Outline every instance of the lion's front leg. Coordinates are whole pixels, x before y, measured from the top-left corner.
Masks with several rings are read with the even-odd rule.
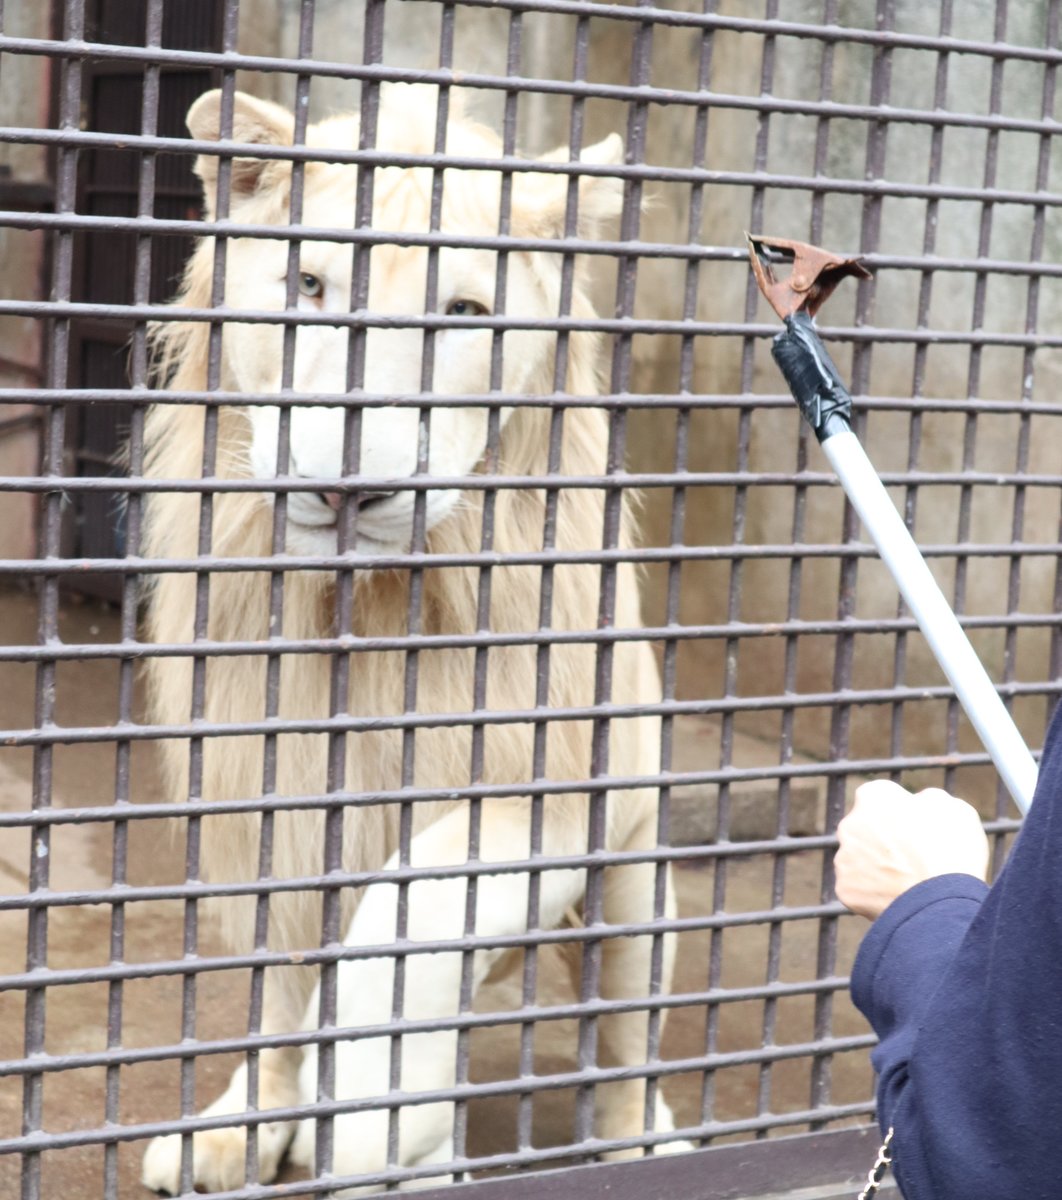
[[[666,1134],[675,1130],[675,1117],[658,1085],[651,1114],[646,1112],[646,1079],[639,1073],[596,1088],[594,1132],[604,1140],[639,1138],[645,1132]],[[647,936],[606,938],[602,943],[600,985],[603,999],[651,997],[653,937]],[[602,915],[608,925],[650,924],[654,919],[654,898],[658,866],[652,862],[613,867],[605,871]],[[597,1022],[597,1063],[603,1067],[643,1067],[648,1050],[649,1006],[603,1015]],[[644,817],[628,835],[622,848],[652,850],[656,845],[656,803],[645,805]],[[675,956],[675,934],[662,935],[659,992],[666,996],[671,990]],[[691,1151],[693,1145],[682,1139],[669,1139],[656,1145],[654,1154]],[[668,870],[663,916],[670,920],[676,916],[674,887]],[[607,1158],[639,1157],[646,1152],[638,1147],[609,1151]],[[666,1017],[666,1007],[659,1012],[661,1027]]]
[[[393,1008],[394,958],[374,957],[340,963],[337,975],[337,1023],[343,1027],[368,1030],[391,1021]],[[402,1014],[408,1022],[453,1017],[460,1011],[462,953],[456,951],[412,954],[406,958]],[[443,942],[461,938],[465,933],[468,878],[419,879],[410,884],[407,938],[412,942]],[[368,1174],[387,1167],[388,1109],[369,1109],[335,1116],[333,1162],[317,1164],[337,1176]],[[339,1041],[335,1049],[335,1099],[340,1101],[384,1097],[389,1090],[391,1038],[368,1036]],[[401,1091],[409,1093],[444,1090],[455,1084],[457,1033],[446,1030],[405,1034],[401,1039]],[[444,1162],[452,1144],[454,1107],[451,1102],[405,1106],[400,1115],[397,1166]],[[478,877],[475,928],[477,936],[500,937],[527,929],[528,875],[517,873]],[[483,805],[480,842],[483,862],[525,860],[528,853],[528,813],[525,805],[508,802]],[[395,939],[399,894],[398,884],[378,883],[367,888],[344,941],[349,946],[383,946]],[[458,865],[467,861],[468,813],[464,808],[451,812],[412,840],[410,858],[414,867]],[[566,908],[578,900],[584,885],[581,871],[543,871],[540,899],[540,922],[545,928],[559,923]],[[319,1093],[316,1051],[309,1049],[300,1074],[301,1103],[327,1098]],[[294,1160],[309,1166],[314,1160],[316,1131],[312,1120],[301,1124],[293,1148]],[[473,989],[477,988],[502,950],[477,951],[473,961]],[[308,1025],[316,1026],[320,993],[315,993],[307,1013]],[[384,869],[396,869],[398,858],[392,858]]]
[[[196,1133],[193,1137],[193,1185],[199,1190],[220,1191],[238,1188],[245,1183],[247,1151],[247,1127],[240,1124]],[[261,1050],[259,1057],[257,1111],[292,1108],[298,1101],[298,1073],[301,1056],[297,1047]],[[271,969],[267,971],[261,1029],[264,1034],[293,1032],[298,1026],[299,998],[305,996],[308,982]],[[176,1196],[181,1190],[182,1136],[176,1134],[152,1139],[144,1155],[141,1180],[148,1188]],[[295,1131],[295,1123],[288,1120],[259,1123],[257,1139],[257,1181],[268,1183],[274,1178]],[[224,1093],[199,1115],[220,1116],[248,1112],[247,1067],[243,1062],[234,1072]]]

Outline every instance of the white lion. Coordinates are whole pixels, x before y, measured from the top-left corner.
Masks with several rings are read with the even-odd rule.
[[[202,820],[202,869],[209,881],[254,881],[262,873],[285,882],[268,900],[269,947],[299,952],[322,944],[322,889],[289,884],[330,870],[387,872],[398,868],[402,805],[347,803],[325,821],[328,795],[436,788],[453,799],[407,806],[413,867],[445,867],[469,861],[469,782],[514,786],[517,798],[482,801],[478,859],[513,864],[531,855],[535,804],[518,790],[532,780],[536,738],[545,737],[544,780],[580,781],[591,775],[593,721],[535,715],[537,679],[548,679],[548,709],[571,710],[594,704],[597,646],[563,641],[550,647],[546,677],[537,645],[519,640],[487,650],[486,695],[473,694],[475,646],[439,645],[416,652],[416,701],[407,698],[407,652],[363,645],[342,661],[304,642],[342,636],[400,639],[411,631],[411,571],[361,568],[346,607],[335,570],[283,569],[283,627],[270,626],[271,575],[261,570],[210,573],[208,638],[213,642],[302,638],[302,649],[281,654],[276,705],[267,712],[268,659],[262,654],[215,656],[197,669],[191,657],[152,657],[147,664],[152,720],[165,724],[326,718],[334,711],[379,718],[492,710],[526,711],[527,719],[485,725],[473,768],[473,723],[456,720],[429,729],[363,728],[334,739],[324,731],[203,738],[201,779],[191,775],[188,739],[162,742],[168,795],[213,800],[321,796],[273,817],[271,853],[260,862],[261,813],[233,812]],[[289,456],[279,475],[320,480],[319,489],[289,495],[284,533],[288,555],[336,555],[338,510],[356,507],[356,541],[344,561],[410,550],[416,493],[400,488],[423,452],[415,407],[365,407],[360,414],[359,478],[344,477],[344,406],[323,404],[292,409]],[[547,576],[538,564],[507,564],[506,557],[543,549],[546,490],[500,488],[494,502],[488,626],[495,635],[597,629],[601,570],[584,558],[601,543],[607,504],[601,488],[574,486],[559,492],[553,541],[563,561]],[[427,462],[429,474],[453,478],[489,469],[514,476],[599,476],[606,468],[608,425],[602,409],[578,405],[564,412],[558,462],[550,467],[550,412],[523,405],[501,411],[496,465],[489,466],[486,408],[433,406]],[[548,245],[564,228],[569,176],[519,171],[512,178],[511,233],[544,241],[542,248],[509,253],[505,313],[547,319],[559,313],[563,258]],[[225,306],[234,309],[283,309],[290,244],[282,238],[234,237],[226,241]],[[227,319],[223,327],[219,386],[253,397],[281,391],[284,332],[279,325]],[[217,476],[273,480],[278,475],[278,407],[247,405],[218,412]],[[418,633],[454,638],[483,629],[475,565],[428,566],[419,573]],[[367,310],[406,318],[424,315],[429,253],[424,247],[387,244],[372,248]],[[203,467],[205,408],[163,403],[148,418],[148,472],[155,477],[197,479]],[[324,234],[300,243],[298,308],[308,315],[350,312],[353,246]],[[213,554],[232,558],[271,555],[275,498],[267,491],[218,493],[211,514]],[[374,328],[364,337],[364,391],[398,397],[421,392],[424,336],[419,328]],[[437,313],[474,317],[494,311],[497,253],[490,249],[444,248],[438,254]],[[237,157],[231,166],[231,220],[284,227],[290,220],[291,162]],[[295,334],[293,390],[315,396],[348,396],[349,329],[307,322]],[[430,389],[441,396],[482,394],[490,388],[492,333],[470,325],[437,333]],[[497,233],[502,175],[495,170],[445,170],[440,229],[456,238]],[[462,955],[458,951],[406,957],[403,1016],[411,1022],[453,1017],[461,1011]],[[431,168],[392,166],[375,170],[372,229],[407,234],[430,229]],[[337,1025],[363,1028],[392,1020],[393,957],[361,957],[338,966]],[[424,504],[427,551],[464,556],[483,550],[483,491],[429,490]],[[444,874],[409,886],[408,941],[460,939],[466,932],[467,878]],[[433,151],[436,95],[431,88],[384,87],[376,145],[401,155]],[[474,925],[477,937],[498,939],[528,931],[530,873],[514,869],[478,877]],[[142,549],[150,557],[190,559],[198,554],[201,496],[177,491],[151,497]],[[271,1035],[318,1027],[317,971],[292,965],[267,970],[262,1030]],[[355,166],[307,163],[301,225],[326,232],[353,228],[358,179]],[[257,1108],[261,1111],[317,1102],[317,1051],[287,1047],[260,1052]],[[336,1115],[332,1174],[349,1177],[388,1169],[388,1108]],[[397,883],[341,888],[341,921],[347,947],[386,945],[396,939]],[[509,395],[553,391],[557,334],[540,329],[504,332],[502,390]],[[334,1098],[340,1102],[388,1094],[391,1038],[378,1036],[336,1043]],[[148,599],[147,634],[161,644],[193,643],[198,577],[185,569],[156,576]],[[453,1153],[454,1103],[446,1100],[401,1109],[398,1166],[445,1163]],[[458,1034],[445,1029],[402,1036],[400,1087],[410,1093],[453,1088]],[[203,321],[169,321],[157,333],[163,369],[172,390],[206,389],[211,332]],[[587,851],[591,803],[585,787],[543,799],[539,866]],[[645,852],[657,843],[657,796],[651,788],[609,792],[602,841],[611,851]],[[600,996],[651,997],[652,937],[603,933]],[[639,861],[604,871],[600,902],[604,924],[639,925],[653,920],[655,862]],[[207,1189],[233,1188],[245,1180],[246,1126],[238,1122],[194,1135],[194,1181]],[[644,1071],[597,1090],[594,1133],[603,1140],[636,1138],[646,1127]],[[654,774],[659,768],[659,721],[643,717],[613,721],[606,771],[617,778]],[[596,1022],[598,1066],[638,1067],[646,1057],[648,1016],[645,1008],[604,1014]],[[625,706],[659,701],[659,677],[647,642],[620,641],[613,650],[612,701]],[[236,93],[231,137],[240,144],[291,145],[294,119],[280,107]],[[258,1125],[259,1178],[271,1180],[289,1143],[298,1162],[313,1165],[315,1123],[279,1119]],[[537,926],[556,929],[584,902],[585,869],[540,871]],[[584,175],[578,186],[578,233],[591,238],[622,206],[619,180]],[[600,339],[578,330],[567,337],[566,391],[583,397],[599,391]],[[153,1140],[145,1156],[143,1181],[155,1190],[179,1191],[181,1138]],[[209,308],[216,241],[203,237],[189,264],[178,305]],[[458,115],[447,125],[447,153],[481,159],[502,154],[496,135]],[[255,947],[256,896],[219,901],[225,933],[238,953]],[[310,147],[355,149],[358,122],[342,115],[308,129]],[[615,626],[641,623],[634,567],[616,565]],[[192,105],[187,124],[197,140],[219,139],[222,94],[212,91]],[[205,1114],[241,1115],[249,1108],[244,1065]],[[501,948],[475,953],[471,987],[504,970]],[[210,215],[215,211],[219,161],[205,154],[196,161]],[[582,154],[588,164],[619,163],[623,146],[615,134]],[[577,263],[570,312],[592,318],[583,261]],[[326,822],[342,834],[342,863],[324,861]],[[658,1092],[649,1128],[670,1132],[673,1116]],[[674,948],[665,937],[660,972],[668,989]],[[632,518],[624,506],[617,544],[631,544]],[[191,708],[197,678],[202,711]]]

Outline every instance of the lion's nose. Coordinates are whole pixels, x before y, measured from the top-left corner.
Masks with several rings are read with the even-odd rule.
[[[362,490],[349,493],[350,499],[360,511],[391,498],[397,494],[395,490]],[[333,491],[322,493],[322,498],[334,511],[339,512],[344,494]]]

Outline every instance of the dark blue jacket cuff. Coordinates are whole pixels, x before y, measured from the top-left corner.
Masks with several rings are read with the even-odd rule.
[[[869,1018],[876,1008],[874,985],[893,940],[906,924],[932,906],[946,901],[973,901],[979,906],[988,893],[988,885],[970,874],[954,873],[934,877],[917,884],[900,895],[873,924],[861,943],[852,972],[851,993],[856,1006]]]

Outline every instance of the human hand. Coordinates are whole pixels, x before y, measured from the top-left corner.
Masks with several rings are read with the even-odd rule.
[[[917,883],[935,876],[959,872],[986,880],[989,854],[988,841],[974,807],[940,789],[926,789],[916,795],[888,780],[874,780],[858,787],[854,806],[838,827],[840,845],[835,857],[836,895],[849,909],[875,920],[894,899]]]

